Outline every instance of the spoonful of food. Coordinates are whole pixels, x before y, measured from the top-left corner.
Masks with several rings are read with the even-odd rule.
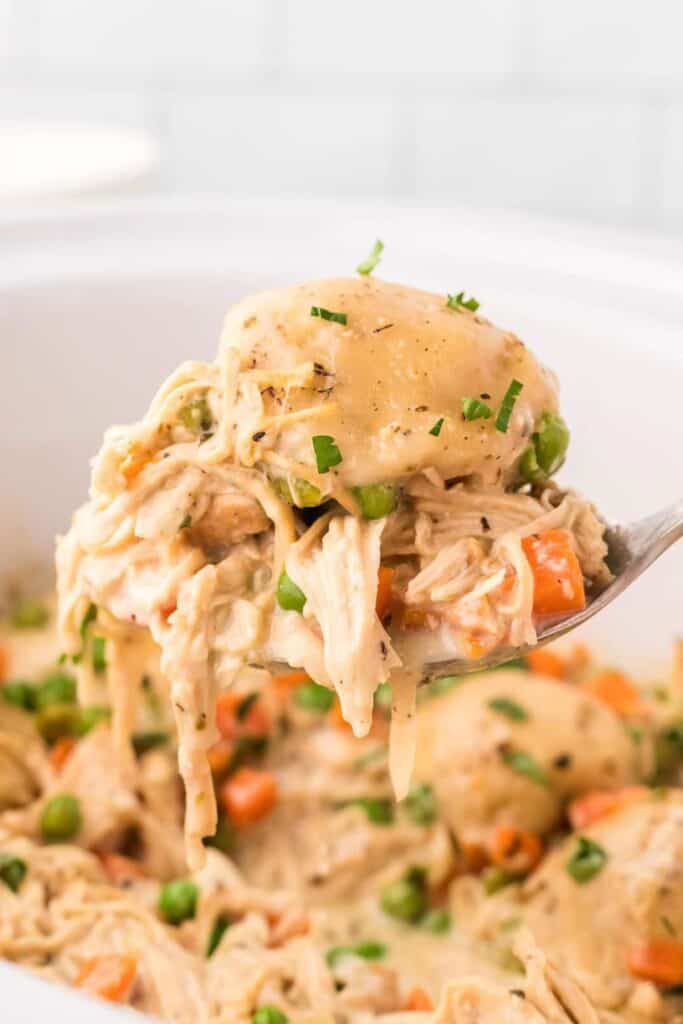
[[[425,681],[447,675],[461,675],[487,668],[491,668],[527,654],[535,646],[542,646],[567,634],[605,608],[628,588],[651,565],[683,535],[683,498],[654,514],[630,524],[609,526],[604,533],[608,551],[606,562],[613,576],[612,581],[580,610],[568,616],[547,620],[537,627],[537,644],[518,647],[498,647],[476,660],[460,658],[440,661],[430,660],[425,663]]]

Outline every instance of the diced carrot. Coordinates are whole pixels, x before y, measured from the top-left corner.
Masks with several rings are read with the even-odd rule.
[[[0,645],[0,683],[5,681],[7,679],[9,671],[9,652],[5,646]]]
[[[109,852],[102,852],[99,856],[106,871],[110,879],[116,884],[136,879],[142,879],[147,877],[144,871],[139,863],[133,859],[117,853]]]
[[[404,1001],[402,1009],[405,1011],[430,1011],[434,1009],[434,1005],[432,1000],[426,990],[421,987],[414,987],[409,993]]]
[[[131,955],[111,954],[94,957],[84,961],[75,982],[75,987],[114,1003],[123,1003],[127,1001],[131,991],[137,970],[137,958]]]
[[[527,654],[526,658],[529,668],[534,673],[560,679],[565,678],[567,665],[563,658],[553,651],[545,648],[535,648]]]
[[[376,598],[376,612],[379,618],[383,620],[390,610],[392,599],[392,585],[395,571],[392,567],[380,566],[378,574],[378,582]]]
[[[646,708],[638,691],[634,685],[622,672],[606,670],[591,678],[585,683],[585,688],[599,700],[610,707],[618,714],[625,717],[642,714],[645,712]]]
[[[495,830],[490,847],[490,856],[492,863],[512,873],[527,874],[538,864],[542,857],[543,847],[540,838],[536,833],[507,825],[499,825]]]
[[[555,615],[584,609],[586,602],[583,577],[579,561],[573,549],[569,532],[565,530],[557,529],[525,537],[522,541],[522,547],[532,570],[534,581],[534,591],[533,610],[536,615]]]
[[[77,740],[73,737],[66,736],[58,739],[50,751],[49,758],[51,765],[56,772],[60,772],[69,758],[75,747]]]
[[[277,688],[285,692],[293,689],[303,683],[307,682],[310,678],[307,672],[300,670],[293,670],[293,671],[272,677],[272,681]]]
[[[120,470],[128,485],[134,480],[151,460],[150,454],[148,451],[135,446],[132,446],[128,454],[125,456],[120,465]]]
[[[223,774],[227,771],[231,764],[235,755],[236,744],[231,740],[222,738],[209,749],[207,753],[207,757],[211,771],[214,776],[219,776]]]
[[[234,739],[241,736],[258,737],[266,736],[269,732],[271,727],[270,718],[259,696],[249,706],[244,716],[240,718],[238,712],[240,707],[248,697],[245,693],[240,694],[233,691],[226,691],[218,695],[216,703],[216,719],[217,727],[222,736],[227,739]]]
[[[302,911],[295,911],[291,910],[286,912],[279,912],[267,913],[267,917],[270,928],[268,943],[269,947],[277,947],[282,945],[290,939],[299,936],[305,935],[310,932],[311,924],[308,914]]]
[[[631,974],[659,985],[669,987],[683,983],[683,942],[667,938],[660,938],[642,944],[631,950],[628,957],[628,968]]]
[[[628,786],[615,791],[603,790],[595,790],[584,794],[571,801],[568,808],[568,815],[570,823],[575,830],[582,830],[601,819],[647,797],[649,790],[644,786]]]
[[[272,773],[253,769],[245,766],[241,768],[224,782],[220,790],[221,803],[233,823],[238,827],[246,827],[258,821],[269,814],[275,805],[277,798],[277,783]]]
[[[160,607],[160,612],[163,618],[168,619],[177,609],[177,602],[174,600]]]

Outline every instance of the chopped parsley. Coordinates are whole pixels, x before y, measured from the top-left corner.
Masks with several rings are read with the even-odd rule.
[[[473,421],[479,419],[489,419],[493,414],[492,409],[486,404],[478,399],[464,396],[461,400],[462,412],[463,418],[468,421]]]
[[[473,296],[466,300],[464,296],[464,290],[454,295],[448,294],[446,306],[451,309],[455,309],[464,308],[475,313],[479,308],[480,304]]]
[[[339,465],[342,461],[342,455],[332,436],[326,435],[316,435],[312,437],[312,443],[315,455],[317,468],[319,473],[324,474],[328,472],[332,467]]]
[[[215,921],[210,934],[207,946],[206,953],[207,958],[210,958],[218,947],[225,933],[231,925],[230,919],[225,916],[221,915]]]
[[[440,417],[434,424],[430,430],[428,434],[438,437],[439,436],[444,422],[444,417]]]
[[[347,323],[347,313],[334,312],[318,306],[311,306],[310,315],[314,317],[318,317],[324,320],[346,325]]]
[[[493,710],[503,715],[513,721],[526,721],[529,716],[526,710],[520,705],[508,697],[500,696],[492,699],[488,702],[488,706]]]
[[[384,249],[384,244],[380,239],[376,240],[368,257],[359,264],[356,269],[358,274],[364,276],[368,276],[375,270],[379,263]]]
[[[92,641],[92,665],[95,673],[100,674],[104,672],[107,666],[106,655],[106,641],[105,637],[99,636],[93,636]]]
[[[0,880],[16,894],[27,872],[27,866],[24,860],[10,854],[0,853]]]
[[[342,958],[346,956],[351,955],[368,960],[378,960],[384,958],[387,952],[387,948],[383,943],[370,940],[351,945],[340,945],[331,947],[326,953],[325,958],[328,966],[335,967]]]
[[[508,428],[510,418],[515,404],[523,388],[523,384],[514,378],[510,383],[501,403],[495,422],[495,427],[499,432],[506,433]]]
[[[425,826],[433,823],[437,816],[437,804],[432,787],[427,784],[415,784],[411,788],[403,803],[404,808],[409,816],[416,824]]]
[[[608,859],[606,851],[598,843],[584,836],[579,836],[572,854],[565,866],[567,871],[576,882],[583,884],[594,878],[604,867]]]
[[[544,771],[533,756],[527,752],[519,750],[512,750],[503,746],[499,751],[502,761],[516,773],[526,777],[531,781],[540,786],[547,788],[549,785],[549,779]]]
[[[392,801],[386,798],[367,798],[358,798],[350,802],[350,806],[356,806],[363,810],[371,823],[378,825],[385,825],[392,824],[394,820],[394,806]]]
[[[192,517],[189,513],[184,516],[179,525],[179,530],[183,530],[189,528],[192,523]]]

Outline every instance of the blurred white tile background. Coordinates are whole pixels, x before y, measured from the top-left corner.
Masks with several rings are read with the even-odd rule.
[[[148,130],[161,146],[162,166],[155,187],[164,191],[382,198],[528,210],[567,218],[632,225],[666,233],[683,233],[683,47],[683,2],[675,0],[445,0],[85,0],[0,0],[0,118],[85,122]]]

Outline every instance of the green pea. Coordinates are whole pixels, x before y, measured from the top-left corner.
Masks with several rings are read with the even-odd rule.
[[[288,1024],[289,1018],[280,1010],[275,1006],[265,1005],[258,1008],[252,1015],[251,1024]]]
[[[20,601],[12,610],[10,617],[10,622],[11,626],[17,629],[31,629],[40,628],[46,625],[49,619],[49,613],[47,608],[43,602],[35,599],[26,598]]]
[[[207,958],[211,957],[218,947],[225,933],[231,925],[230,919],[225,916],[221,915],[216,920],[212,928],[207,946],[206,953]]]
[[[305,607],[306,601],[306,596],[288,575],[284,570],[279,579],[276,595],[277,602],[281,608],[301,613]]]
[[[67,704],[74,703],[76,699],[76,681],[74,677],[66,673],[55,672],[44,680],[36,689],[36,708],[41,709],[53,704]]]
[[[234,827],[227,817],[221,816],[218,821],[217,829],[214,835],[205,837],[203,841],[204,845],[217,849],[225,854],[231,853],[234,849],[236,842],[236,832]]]
[[[363,517],[370,520],[382,518],[390,514],[396,506],[398,498],[398,491],[396,486],[392,484],[372,484],[353,487],[353,493],[359,504]]]
[[[165,744],[170,740],[169,732],[157,730],[137,733],[133,735],[132,742],[135,753],[139,756],[149,751]]]
[[[73,839],[79,832],[82,826],[82,818],[79,799],[67,792],[53,796],[44,806],[40,821],[41,832],[45,842],[59,842]]]
[[[295,690],[293,698],[295,704],[299,707],[311,712],[323,713],[330,710],[334,702],[335,696],[333,691],[312,681],[304,683]]]
[[[522,456],[519,466],[520,477],[526,482],[542,481],[552,476],[563,464],[569,443],[570,433],[563,419],[558,415],[544,412],[536,431],[532,434],[531,443]]]
[[[296,478],[289,482],[284,478],[278,478],[271,481],[277,493],[290,505],[304,508],[317,506],[321,504],[322,496],[319,488],[304,479]]]
[[[27,866],[24,860],[10,854],[0,853],[0,878],[13,892],[17,892],[27,872]]]
[[[194,918],[196,911],[199,893],[198,886],[190,880],[180,879],[165,884],[160,891],[158,906],[159,912],[168,923],[178,925],[184,921]]]
[[[376,798],[371,798],[359,798],[351,802],[351,805],[356,806],[364,810],[369,821],[377,825],[386,825],[391,824],[394,820],[394,806],[392,801],[388,799]]]
[[[107,721],[111,716],[111,709],[105,706],[91,705],[81,708],[76,731],[79,736],[84,736],[102,721]]]
[[[211,429],[213,423],[213,419],[210,407],[206,398],[202,397],[191,402],[181,408],[178,414],[178,417],[183,425],[192,433],[197,435],[208,433]]]
[[[380,904],[384,912],[393,917],[409,922],[415,922],[424,914],[427,908],[426,881],[424,870],[417,868],[411,868],[404,877],[387,885],[382,892]]]
[[[418,825],[428,825],[433,823],[437,816],[437,803],[432,787],[427,784],[414,784],[404,801],[403,805],[410,818]]]
[[[420,927],[435,934],[443,934],[449,931],[452,923],[450,914],[448,910],[441,908],[429,910],[420,920]]]
[[[31,711],[35,710],[36,703],[35,698],[35,687],[25,680],[16,679],[9,681],[2,686],[0,690],[5,701],[15,705],[27,711]]]
[[[80,713],[75,704],[53,703],[38,709],[35,719],[36,728],[44,740],[48,743],[53,743],[64,736],[73,736],[77,734],[80,720]]]

